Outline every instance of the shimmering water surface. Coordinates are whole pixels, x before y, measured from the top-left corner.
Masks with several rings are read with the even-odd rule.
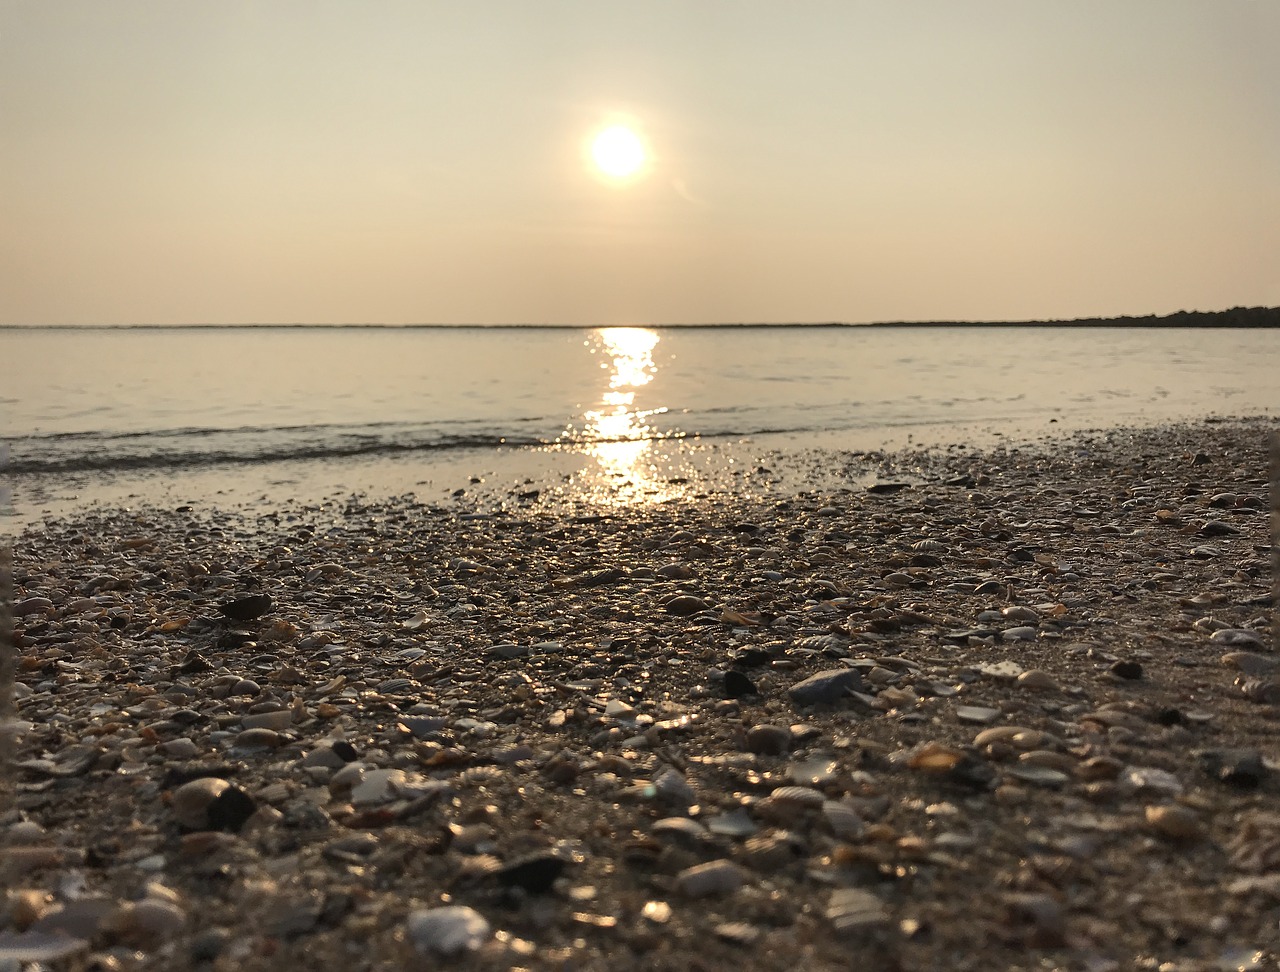
[[[639,471],[663,443],[753,440],[775,447],[870,448],[902,442],[908,433],[940,441],[981,428],[995,434],[1163,421],[1206,416],[1280,414],[1280,332],[1268,330],[934,327],[824,327],[638,328],[274,328],[2,329],[0,351],[7,377],[0,394],[0,432],[10,443],[9,469],[20,483],[60,476],[180,475],[186,470],[359,460],[367,467],[384,461],[428,471],[443,462],[483,465],[493,450],[573,451],[597,463],[601,473],[616,477]]]

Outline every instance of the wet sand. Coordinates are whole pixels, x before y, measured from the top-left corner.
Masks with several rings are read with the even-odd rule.
[[[41,955],[65,967],[260,969],[287,968],[741,968],[994,969],[1266,968],[1280,960],[1279,672],[1273,639],[1265,420],[1083,434],[1018,447],[795,456],[784,480],[763,461],[736,482],[611,507],[542,489],[524,498],[472,490],[445,502],[363,496],[98,510],[30,525],[14,545],[18,720],[6,731],[0,958]]]

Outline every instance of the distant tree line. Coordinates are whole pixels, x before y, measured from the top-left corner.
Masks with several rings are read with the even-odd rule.
[[[1280,307],[1238,307],[1220,311],[1180,311],[1166,315],[1125,316],[1102,318],[1081,318],[1065,320],[1043,319],[1039,320],[1005,321],[889,321],[869,325],[883,327],[944,326],[1020,327],[1033,326],[1076,327],[1245,328],[1280,328]]]

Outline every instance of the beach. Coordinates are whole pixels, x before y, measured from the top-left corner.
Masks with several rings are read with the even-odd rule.
[[[13,545],[17,718],[5,731],[0,969],[38,960],[59,968],[807,969],[1169,969],[1268,969],[1280,961],[1280,671],[1272,595],[1267,442],[1273,417],[1096,430],[990,445],[804,454],[778,477],[763,463],[670,491],[601,500],[556,490],[463,491],[448,501],[374,492],[290,502],[287,489],[230,504],[199,494],[177,505],[94,506],[24,523]]]

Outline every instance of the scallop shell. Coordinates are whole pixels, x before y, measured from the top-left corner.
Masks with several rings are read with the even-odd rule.
[[[933,538],[925,538],[910,544],[911,549],[920,552],[924,552],[935,553],[947,550],[947,545]]]
[[[783,786],[777,788],[766,797],[755,804],[755,811],[758,816],[773,823],[791,824],[807,813],[822,806],[825,800],[824,794],[817,790],[800,786]]]

